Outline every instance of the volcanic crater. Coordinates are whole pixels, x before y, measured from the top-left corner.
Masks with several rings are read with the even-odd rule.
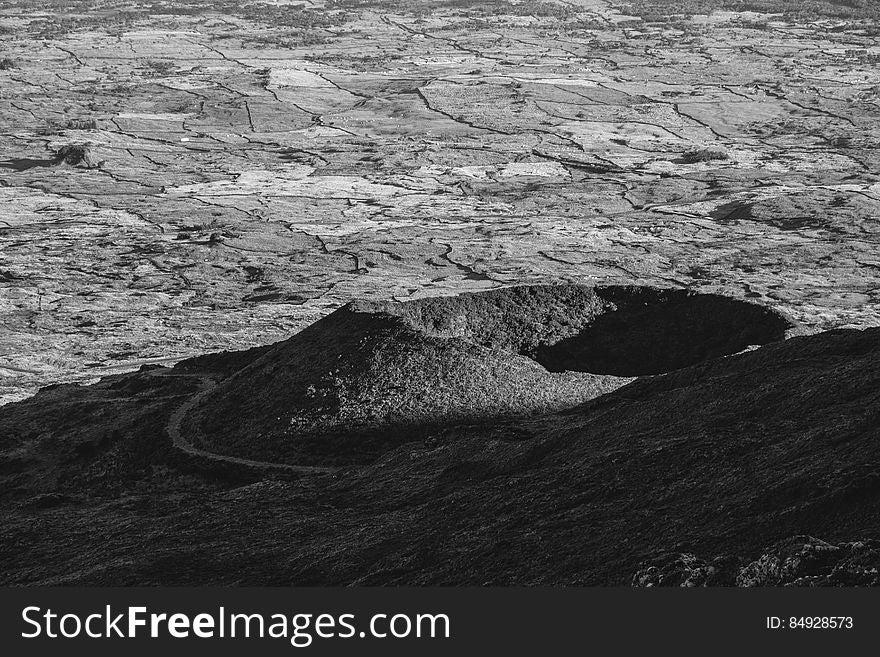
[[[236,372],[205,391],[182,418],[182,430],[199,449],[228,456],[299,465],[345,465],[370,462],[389,449],[414,440],[422,440],[453,425],[491,423],[494,419],[529,416],[570,408],[618,388],[638,376],[660,374],[785,338],[796,328],[793,322],[772,309],[722,296],[675,289],[629,286],[544,285],[505,288],[492,291],[402,302],[351,302],[287,340],[255,353]]]

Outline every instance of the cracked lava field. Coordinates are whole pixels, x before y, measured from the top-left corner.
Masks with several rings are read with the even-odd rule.
[[[21,399],[52,382],[80,382],[211,351],[267,344],[283,339],[352,299],[401,300],[532,283],[635,284],[682,287],[765,303],[816,329],[878,325],[879,78],[876,12],[869,4],[820,2],[808,12],[793,2],[754,1],[742,12],[735,1],[655,2],[458,0],[432,3],[355,0],[252,2],[9,1],[0,13],[0,401]]]

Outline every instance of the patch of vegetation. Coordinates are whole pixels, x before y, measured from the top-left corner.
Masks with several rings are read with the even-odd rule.
[[[697,148],[691,149],[682,154],[675,162],[683,164],[690,164],[711,161],[719,161],[728,160],[729,156],[725,150],[717,147],[706,147],[704,148]]]
[[[144,16],[157,15],[197,16],[212,14],[220,14],[268,24],[278,27],[292,27],[298,29],[323,28],[341,25],[349,21],[351,17],[330,2],[325,9],[314,9],[306,8],[302,5],[276,5],[263,2],[254,2],[244,3],[239,0],[175,0],[171,2],[154,2],[143,5],[141,9]]]
[[[28,30],[31,35],[44,39],[59,39],[71,33],[89,30],[111,31],[122,29],[131,29],[137,24],[154,18],[195,17],[217,15],[225,15],[279,27],[289,27],[299,29],[312,29],[338,26],[347,23],[353,17],[344,11],[306,8],[301,5],[277,5],[262,1],[244,3],[237,0],[161,0],[136,4],[131,0],[49,0],[41,4],[41,8],[52,16],[31,22]],[[32,10],[33,6],[31,0],[10,0],[4,5],[24,12]]]
[[[270,34],[263,34],[249,35],[244,41],[244,43],[260,45],[272,45],[290,49],[324,45],[330,40],[327,35],[305,30],[292,30],[292,31]]]
[[[98,168],[104,163],[98,160],[93,151],[91,144],[85,143],[78,143],[74,144],[66,144],[61,146],[55,151],[54,160],[56,164],[67,164],[73,166],[80,166],[86,168]]]
[[[171,73],[176,69],[176,65],[172,62],[164,60],[147,60],[145,64],[150,69],[157,75],[167,75]]]
[[[471,15],[496,16],[533,16],[543,18],[550,17],[564,19],[582,13],[582,9],[571,5],[543,0],[413,0],[406,2],[395,0],[328,0],[326,5],[328,9],[365,10],[383,11],[409,15],[427,15],[439,9],[449,9]]]
[[[111,96],[129,96],[132,92],[132,86],[125,84],[121,83],[106,87],[105,93]]]
[[[48,125],[41,127],[37,129],[37,134],[44,136],[58,135],[65,130],[92,130],[97,129],[97,123],[94,119],[72,118],[62,122],[56,121],[50,121]]]
[[[444,4],[454,9],[468,9],[477,13],[494,15],[531,16],[544,18],[549,17],[564,19],[582,12],[577,8],[566,4],[562,4],[540,0],[521,0],[515,3],[508,0],[447,0]]]
[[[619,4],[620,10],[629,15],[636,16],[647,22],[664,22],[674,17],[684,16],[688,17],[698,14],[711,14],[713,10],[750,11],[762,13],[781,14],[788,20],[816,20],[822,18],[851,19],[875,19],[880,17],[880,4],[873,0],[629,0]]]
[[[833,148],[852,148],[852,138],[848,136],[836,136],[831,138],[827,138],[826,140],[829,146]]]
[[[97,122],[93,119],[86,119],[74,118],[68,120],[65,125],[65,128],[69,130],[90,130],[97,129]]]

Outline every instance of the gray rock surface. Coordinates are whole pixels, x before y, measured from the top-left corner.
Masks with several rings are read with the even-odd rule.
[[[94,381],[104,375],[218,350],[269,344],[286,338],[354,298],[407,299],[531,283],[642,284],[673,286],[761,301],[817,329],[878,326],[878,216],[880,212],[876,4],[761,2],[745,13],[728,0],[627,2],[470,0],[463,2],[324,0],[290,3],[183,0],[175,3],[75,2],[44,4],[12,0],[0,17],[0,206],[0,400],[19,399],[50,383]],[[96,160],[89,166],[53,165],[58,148],[88,142]]]

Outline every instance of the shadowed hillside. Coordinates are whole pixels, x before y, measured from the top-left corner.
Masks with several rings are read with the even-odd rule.
[[[246,353],[220,354],[107,378],[92,387],[58,386],[0,410],[0,457],[3,509],[0,557],[3,583],[174,584],[743,584],[870,584],[880,536],[880,329],[835,331],[791,338],[723,358],[712,358],[660,375],[641,377],[609,393],[561,410],[447,421],[380,454],[372,463],[338,469],[284,470],[183,448],[168,433],[181,408],[223,398],[201,395],[207,382],[225,390],[294,345],[292,341]],[[482,356],[500,368],[504,358],[541,371],[539,366],[501,340],[496,350],[439,334],[475,335],[491,322],[426,329],[426,305],[397,305],[397,315],[358,303],[331,321],[361,317],[362,335],[411,340],[443,350],[450,339],[469,368]],[[593,308],[576,325],[527,344],[546,344],[580,335],[599,318],[627,311],[616,290],[566,289],[559,298],[593,299],[593,303],[557,307]],[[530,312],[528,303],[502,304],[503,296],[488,296],[491,305]],[[482,303],[475,297],[441,301],[451,309]],[[540,300],[551,290],[528,291]],[[659,291],[640,291],[657,302]]]

